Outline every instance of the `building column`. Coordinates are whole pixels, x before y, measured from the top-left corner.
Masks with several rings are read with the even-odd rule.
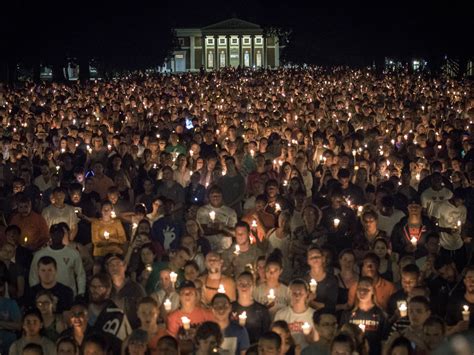
[[[262,66],[265,70],[267,66],[267,42],[265,37],[263,37],[263,45],[262,62]]]
[[[219,61],[218,44],[218,36],[214,35],[215,53],[215,60],[213,69],[217,70],[218,68],[219,70]]]
[[[250,67],[253,67],[255,64],[255,45],[254,47],[255,36],[253,35],[251,35],[251,55],[250,53],[251,58],[250,63]]]
[[[190,70],[193,71],[195,70],[195,40],[194,36],[190,36]]]
[[[205,36],[202,36],[202,47],[201,45],[202,51],[202,55],[201,53],[202,59],[202,64],[204,67],[205,71],[207,71],[207,55],[206,50],[207,52],[206,45]]]
[[[226,35],[227,50],[226,53],[226,67],[230,67],[230,35]]]
[[[240,67],[243,67],[243,43],[243,39],[242,35],[239,35],[239,63]]]
[[[275,54],[275,67],[279,67],[280,66],[279,61],[279,41],[277,36],[274,37],[275,48],[274,46]]]

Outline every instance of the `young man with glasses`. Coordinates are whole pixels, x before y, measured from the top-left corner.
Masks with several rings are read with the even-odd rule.
[[[330,345],[336,334],[338,324],[337,319],[333,310],[327,308],[323,308],[313,313],[313,321],[314,327],[317,332],[319,336],[319,340],[315,343],[311,344],[302,351],[302,355],[324,355],[328,353]]]

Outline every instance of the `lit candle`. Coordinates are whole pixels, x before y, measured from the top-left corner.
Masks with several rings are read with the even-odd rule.
[[[358,206],[357,211],[359,212],[357,213],[359,217],[360,215],[361,217],[364,208],[363,206]]]
[[[209,216],[212,222],[214,222],[216,217],[216,212],[214,211],[210,211],[209,214]]]
[[[401,301],[398,307],[400,314],[401,317],[406,317],[407,315],[407,305],[406,301],[402,301],[402,303]]]
[[[24,243],[27,244],[28,242],[28,238],[26,235],[24,238]]]
[[[256,220],[253,220],[251,226],[251,228],[257,228],[258,225]]]
[[[281,211],[281,207],[279,203],[276,203],[275,206],[275,210],[276,212],[280,212]]]
[[[283,181],[283,185],[284,187],[288,186],[288,181],[286,180]]]
[[[250,154],[253,158],[255,156],[255,152],[252,148],[250,151]]]
[[[108,144],[107,146],[108,150],[111,150],[112,149],[112,145]]]
[[[191,157],[192,157],[194,153],[193,150],[189,150],[189,153]]]
[[[461,220],[458,220],[457,223],[457,228],[460,229],[461,229],[462,224]]]
[[[173,284],[174,285],[176,283],[177,279],[178,276],[176,272],[172,271],[171,273],[170,271],[170,280]]]
[[[338,227],[340,223],[340,219],[336,218],[333,220],[334,227],[337,228],[338,228]]]
[[[147,270],[145,271],[152,272],[153,268],[151,264],[147,264],[145,269]]]
[[[312,293],[316,293],[317,287],[317,281],[315,279],[311,279],[310,284],[309,282],[310,288],[310,290]]]
[[[268,302],[270,303],[274,302],[276,298],[274,289],[270,289],[268,294],[267,297]]]
[[[415,248],[416,246],[418,241],[416,237],[412,237],[410,240],[410,241]]]
[[[244,326],[246,325],[246,321],[247,317],[246,311],[244,311],[238,316],[239,318],[239,324],[240,326]]]
[[[56,165],[56,170],[59,171],[60,170],[60,166],[58,165]]]
[[[235,250],[234,253],[235,255],[239,255],[240,253],[240,247],[237,243],[235,246]]]
[[[361,332],[365,332],[366,326],[363,324],[359,324],[358,327],[363,331]]]
[[[308,322],[304,322],[304,323],[301,327],[302,330],[304,335],[309,335],[311,331],[311,326]]]
[[[223,284],[220,284],[217,290],[218,294],[219,293],[225,294],[226,292]]]
[[[112,211],[111,213],[111,217],[114,218],[116,218],[116,214],[115,211]]]
[[[110,233],[108,231],[104,231],[103,235],[106,240],[109,240],[110,236]]]
[[[469,321],[470,319],[470,313],[469,306],[464,304],[462,313],[463,321]]]
[[[183,325],[184,330],[189,330],[190,328],[190,319],[188,317],[184,316],[180,318],[182,319],[181,320]]]
[[[421,176],[420,173],[417,173],[416,176],[416,180],[419,181],[420,181]]]
[[[168,298],[164,301],[163,306],[164,304],[164,308],[166,311],[170,311],[172,307],[172,303],[171,302]]]

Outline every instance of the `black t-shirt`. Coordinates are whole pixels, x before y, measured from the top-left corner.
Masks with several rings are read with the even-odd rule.
[[[30,289],[30,296],[25,297],[28,299],[26,305],[34,305],[36,296],[39,291],[44,290],[50,291],[57,299],[56,313],[61,313],[71,308],[73,301],[73,293],[72,289],[58,282],[54,287],[49,289],[45,289],[41,284],[37,284]]]
[[[466,304],[469,308],[470,313],[469,326],[470,329],[474,328],[474,303],[470,303],[465,299],[464,294],[457,294],[452,296],[449,300],[447,307],[446,316],[446,322],[448,326],[452,326],[463,320],[463,316],[462,313],[464,309],[463,308]]]
[[[339,287],[338,281],[336,277],[332,274],[326,272],[326,277],[322,280],[317,283],[316,294],[316,302],[324,303],[326,308],[335,309],[338,297]],[[311,277],[306,277],[306,281],[310,282]]]
[[[387,336],[389,329],[388,321],[385,314],[381,308],[374,306],[369,311],[365,311],[358,309],[344,312],[341,318],[341,324],[348,323],[365,326],[365,336],[369,342],[370,350],[369,355],[380,355],[382,348],[382,342]]]
[[[267,332],[270,327],[271,322],[271,318],[268,309],[264,306],[258,302],[254,302],[251,306],[247,307],[242,306],[236,302],[232,302],[232,317],[237,323],[239,320],[238,316],[243,312],[246,311],[247,318],[245,327],[248,332],[251,345],[252,344],[258,341],[259,337],[264,333]]]

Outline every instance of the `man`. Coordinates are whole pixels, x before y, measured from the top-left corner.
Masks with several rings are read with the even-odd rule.
[[[319,340],[315,343],[311,344],[302,351],[302,355],[325,355],[329,353],[330,345],[333,339],[336,334],[338,324],[337,319],[335,315],[331,309],[323,308],[313,313],[313,321],[314,327],[317,332],[319,336]]]
[[[351,175],[349,170],[343,168],[339,170],[337,176],[339,181],[341,185],[342,192],[346,200],[350,201],[352,205],[353,204],[360,206],[365,203],[365,199],[363,190],[358,186],[354,184],[350,181]]]
[[[401,284],[402,288],[391,295],[388,304],[387,312],[389,317],[399,318],[399,314],[398,310],[401,303],[404,302],[406,303],[413,289],[418,286],[420,277],[420,271],[416,264],[409,264],[402,268],[401,275]]]
[[[50,256],[44,256],[39,259],[37,263],[39,282],[38,284],[32,287],[25,297],[26,299],[25,304],[29,305],[34,304],[34,301],[38,292],[42,290],[50,291],[57,299],[56,311],[59,313],[69,310],[73,302],[73,293],[72,289],[57,281],[57,264],[55,259]]]
[[[159,248],[167,252],[171,249],[177,248],[180,244],[184,229],[181,218],[177,218],[173,213],[175,210],[175,204],[173,200],[165,198],[162,198],[163,208],[163,216],[154,222],[152,226],[151,237],[152,241],[159,244]]]
[[[74,240],[76,236],[78,231],[77,227],[79,220],[76,215],[75,208],[65,203],[66,194],[63,188],[59,187],[54,189],[51,198],[51,205],[47,207],[43,210],[42,214],[47,223],[49,229],[53,224],[57,224],[63,222],[69,226],[70,230],[70,236],[71,240]]]
[[[465,234],[466,231],[461,228],[465,225],[467,216],[467,210],[464,204],[464,193],[463,189],[456,189],[450,199],[442,201],[436,204],[432,211],[432,217],[437,220],[440,232],[440,244],[441,248],[440,253],[442,255],[449,255],[455,262],[459,272],[464,268],[468,261],[468,252],[465,245],[466,243],[470,243],[472,238],[468,238]]]
[[[114,181],[104,174],[104,165],[100,162],[96,162],[93,166],[93,176],[91,180],[91,190],[99,194],[101,199],[103,200],[107,198],[107,192],[110,187],[114,186]]]
[[[259,338],[258,345],[258,355],[277,355],[281,354],[282,339],[277,333],[273,332],[266,332]]]
[[[423,209],[425,210],[428,216],[433,216],[434,211],[443,201],[451,199],[453,195],[452,191],[444,186],[442,175],[437,172],[431,175],[431,186],[424,191],[421,195],[421,201]]]
[[[99,273],[93,276],[90,282],[89,292],[90,302],[88,311],[89,317],[89,324],[94,328],[96,332],[105,333],[111,341],[114,353],[119,353],[123,341],[130,335],[132,330],[127,317],[123,311],[110,299],[111,292],[113,287],[111,278],[107,274]]]
[[[53,184],[52,183],[51,171],[46,161],[42,161],[41,166],[40,164],[41,175],[40,175],[34,179],[34,185],[37,186],[41,193],[43,193],[47,190],[51,188],[52,188]]]
[[[235,164],[235,159],[231,156],[227,156],[225,159],[225,175],[218,180],[217,185],[222,189],[223,193],[223,199],[225,204],[236,211],[238,217],[242,217],[242,202],[244,197],[245,191],[245,180],[242,176],[237,170]]]
[[[250,227],[246,222],[238,221],[235,227],[235,237],[236,243],[226,250],[224,252],[222,256],[225,262],[226,267],[224,273],[235,278],[247,269],[248,265],[253,265],[259,256],[264,254],[256,245],[250,244]]]
[[[381,198],[381,205],[378,209],[379,214],[378,219],[378,225],[379,229],[385,232],[388,237],[390,237],[392,233],[394,226],[406,215],[401,211],[394,207],[395,202],[393,197],[390,195],[386,195]]]
[[[54,224],[50,229],[51,243],[47,247],[37,251],[34,255],[30,270],[29,279],[30,287],[39,283],[37,263],[44,256],[49,256],[55,259],[58,271],[57,280],[73,290],[74,295],[85,295],[86,277],[81,257],[78,251],[72,248],[66,247],[63,242],[66,235],[65,231],[61,224]]]
[[[290,305],[286,307],[280,308],[275,315],[274,321],[283,320],[287,322],[292,336],[294,339],[296,344],[300,344],[303,350],[312,340],[314,336],[314,331],[307,335],[304,334],[302,326],[306,323],[311,324],[313,320],[313,316],[314,310],[307,305],[309,294],[308,286],[304,280],[296,279],[291,282],[289,287],[290,299]]]
[[[223,196],[222,191],[218,186],[214,186],[209,189],[208,195],[209,203],[199,208],[197,212],[197,220],[203,228],[205,237],[209,240],[212,250],[219,252],[229,248],[232,243],[233,229],[237,222],[237,214],[233,209],[223,204]]]
[[[24,194],[19,194],[18,198],[17,213],[13,215],[10,221],[10,225],[15,225],[19,227],[21,231],[20,239],[15,241],[17,243],[31,251],[35,251],[46,245],[49,239],[49,229],[46,220],[39,214],[33,211],[32,210],[32,204],[30,199]]]
[[[474,266],[471,265],[466,268],[463,281],[465,289],[464,294],[455,294],[450,297],[447,307],[446,316],[446,322],[448,326],[448,334],[450,335],[456,333],[463,332],[474,327]],[[468,320],[464,320],[463,312],[468,311]]]
[[[422,216],[422,208],[417,200],[413,200],[408,203],[408,215],[400,220],[394,227],[392,231],[391,239],[393,251],[398,253],[401,257],[408,254],[415,254],[415,257],[418,258],[425,255],[426,251],[424,247],[426,236],[434,231],[434,227],[430,220],[424,216]]]
[[[423,338],[426,350],[432,352],[439,348],[446,340],[446,325],[444,321],[440,318],[436,316],[430,316],[425,322],[423,326]]]
[[[183,187],[179,183],[174,180],[174,173],[172,168],[168,166],[164,166],[162,170],[162,178],[158,185],[157,192],[157,197],[164,197],[173,201],[174,203],[174,211],[172,211],[173,215],[178,216],[182,215],[184,207],[185,199],[185,192]]]
[[[228,296],[223,293],[217,293],[212,300],[212,310],[215,320],[218,324],[224,337],[223,341],[220,348],[225,352],[229,354],[241,355],[245,355],[246,351],[250,346],[249,337],[246,329],[240,325],[230,321],[229,317],[232,309],[231,302]]]
[[[145,291],[141,285],[136,282],[126,278],[125,274],[127,266],[123,256],[115,254],[106,257],[106,264],[107,270],[112,280],[113,288],[110,296],[112,301],[123,310],[131,325],[134,329],[139,326],[139,321],[137,314],[138,303],[140,299],[146,296]]]
[[[224,262],[220,254],[212,251],[206,255],[205,261],[207,272],[198,279],[202,282],[202,301],[205,305],[209,305],[211,302],[213,297],[218,293],[220,288],[223,287],[226,293],[232,302],[236,300],[236,290],[235,281],[231,278],[222,274],[222,269]]]
[[[446,314],[446,308],[451,297],[454,294],[460,289],[460,281],[458,277],[458,273],[454,262],[450,257],[442,256],[438,256],[434,262],[433,269],[437,275],[435,278],[428,280],[428,286],[430,290],[430,296],[432,303],[432,309],[433,313],[444,318]]]
[[[182,345],[189,345],[191,338],[189,338],[183,325],[183,320],[185,316],[189,319],[189,330],[193,330],[197,329],[199,325],[207,321],[215,321],[214,317],[211,311],[198,305],[198,296],[195,284],[189,280],[181,284],[179,289],[180,305],[180,309],[170,313],[166,320],[166,326],[169,334],[181,341]]]
[[[155,186],[152,179],[148,178],[144,178],[142,184],[143,189],[143,193],[137,196],[136,201],[136,203],[140,203],[145,205],[147,210],[147,213],[151,213],[153,209],[152,206],[156,196],[155,191]]]
[[[367,253],[362,262],[362,266],[361,275],[373,279],[375,292],[375,299],[377,304],[384,310],[387,310],[388,302],[391,296],[396,290],[394,284],[388,281],[381,277],[379,273],[380,261],[379,257],[373,253]],[[348,303],[349,307],[353,307],[355,299],[357,287],[357,282],[352,286],[351,286],[348,292]]]

